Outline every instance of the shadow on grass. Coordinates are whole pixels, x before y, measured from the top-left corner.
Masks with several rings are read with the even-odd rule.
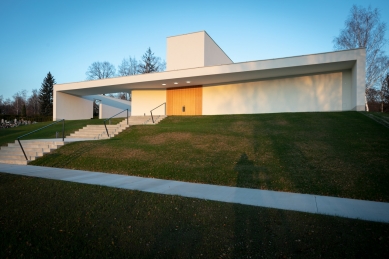
[[[257,224],[259,215],[243,213],[242,206],[238,204],[234,204],[235,223],[234,230],[234,241],[233,254],[232,258],[239,258],[243,254],[259,255],[257,253],[262,244],[257,240],[258,234]],[[237,177],[236,187],[246,187],[248,182],[254,182],[258,175],[264,168],[255,165],[254,161],[250,160],[247,154],[243,153],[240,157],[233,170],[238,174]]]
[[[266,167],[257,166],[254,161],[250,160],[247,154],[243,153],[240,158],[236,164],[234,168],[234,171],[238,173],[237,178],[236,186],[239,187],[246,187],[247,189],[247,183],[253,183],[259,181],[261,181],[261,174],[266,173],[267,171]]]

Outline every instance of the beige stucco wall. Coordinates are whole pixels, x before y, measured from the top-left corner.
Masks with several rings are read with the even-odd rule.
[[[182,69],[200,67],[204,67],[204,37],[203,32],[193,33],[170,37],[167,38],[166,71]]]
[[[93,100],[90,100],[60,92],[54,91],[53,94],[53,120],[55,121],[61,119],[72,120],[89,119],[93,117]]]
[[[198,32],[175,36],[169,37],[167,39],[167,64],[166,71],[209,66],[211,66],[234,63],[232,61],[224,52],[205,31]]]
[[[344,111],[353,110],[355,106],[355,102],[353,98],[352,89],[353,89],[352,80],[352,72],[349,70],[345,71],[342,71],[342,111]]]
[[[100,111],[99,118],[108,118],[120,112],[125,109],[129,108],[129,115],[131,115],[131,102],[110,97],[101,95],[77,96],[70,95],[62,92],[54,91],[53,110],[53,121],[60,119],[73,120],[88,119],[93,118],[93,104],[94,100],[101,100],[101,106]],[[126,117],[128,113],[124,112],[115,117],[117,118]]]
[[[132,90],[132,108],[131,115],[135,116],[150,115],[150,111],[163,103],[166,103],[166,90]],[[153,111],[153,115],[165,115],[166,113],[165,109],[165,105],[162,106]]]
[[[353,104],[355,104],[354,105],[352,109],[358,111],[364,111],[365,109],[365,83],[366,85],[365,76],[365,63],[366,53],[364,50],[360,55],[358,59],[352,69],[352,74],[351,78],[352,82],[352,90],[351,88]]]
[[[274,113],[283,112],[293,112],[334,111],[351,110],[355,105],[350,94],[352,86],[351,71],[338,72],[312,75],[249,82],[221,85],[207,86],[203,88],[203,115],[226,114]]]
[[[232,61],[226,54],[216,43],[207,33],[204,33],[204,66],[213,66],[233,63]]]

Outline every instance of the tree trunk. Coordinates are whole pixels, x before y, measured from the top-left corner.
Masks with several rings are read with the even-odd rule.
[[[369,109],[367,101],[366,94],[365,95],[365,108],[368,113],[369,111]]]
[[[381,86],[380,96],[381,98],[381,112],[383,112],[383,105],[384,101],[383,90]]]

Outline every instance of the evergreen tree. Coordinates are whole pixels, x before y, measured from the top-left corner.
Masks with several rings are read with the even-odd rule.
[[[145,54],[142,56],[142,60],[140,64],[138,66],[138,73],[143,74],[147,73],[151,73],[160,71],[160,60],[159,58],[154,56],[154,54],[149,47]]]
[[[54,78],[51,74],[50,71],[44,79],[40,89],[39,97],[41,109],[41,115],[49,116],[53,114],[53,85],[56,83]]]

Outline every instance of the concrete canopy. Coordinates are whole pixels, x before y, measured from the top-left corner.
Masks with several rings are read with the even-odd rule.
[[[267,60],[254,61],[214,66],[193,68],[152,73],[88,81],[55,85],[55,91],[61,92],[77,96],[81,96],[119,92],[127,92],[133,90],[139,90],[162,89],[180,87],[187,87],[195,85],[207,85],[256,80],[320,73],[332,71],[339,71],[347,69],[352,69],[358,60],[364,59],[364,49],[349,50],[316,54]]]
[[[110,117],[124,109],[131,111],[131,115],[144,115],[157,107],[165,107],[153,112],[159,115],[204,115],[297,112],[363,110],[365,95],[365,48],[273,59],[234,63],[205,31],[167,37],[167,71],[162,72],[55,85],[53,93],[53,118],[80,119],[91,118],[92,114],[91,105],[95,100],[99,100],[104,110],[103,117]],[[121,103],[102,95],[117,92],[131,92],[133,102]]]

